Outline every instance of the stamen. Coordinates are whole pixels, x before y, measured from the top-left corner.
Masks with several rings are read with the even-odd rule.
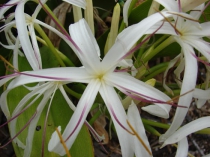
[[[9,62],[1,55],[0,54],[0,59],[5,63],[17,71],[20,71],[17,69]]]
[[[169,12],[170,14],[179,16],[185,19],[196,22],[199,22],[199,20],[194,19],[186,17],[180,14],[172,12]]]
[[[179,12],[182,12],[181,4],[180,0],[178,0],[178,6]]]
[[[127,123],[132,131],[133,131],[134,134],[138,139],[146,150],[149,154],[150,155],[152,156],[152,153],[151,152],[144,142],[135,130],[132,126],[128,120],[127,119]]]
[[[207,62],[203,60],[198,57],[193,53],[191,53],[193,57],[195,57],[197,60],[205,65],[210,66],[210,63]]]
[[[170,103],[171,100],[168,101],[170,102],[163,101],[153,98],[143,94],[138,93],[134,91],[128,91],[122,87],[120,86],[118,86],[118,90],[120,87],[121,89],[120,91],[125,94],[129,96],[134,99],[149,103],[160,103],[169,105],[182,108],[188,108],[185,106],[183,106],[172,103]]]
[[[182,96],[183,96],[189,93],[194,91],[194,89],[193,89],[189,91],[184,93],[181,95],[179,95],[175,97],[168,101],[166,102],[174,102],[172,101],[176,100]]]
[[[169,24],[173,27],[175,31],[179,33],[181,35],[183,34],[172,24],[170,20],[166,17],[159,11],[155,8],[154,8],[156,11],[160,13]],[[171,14],[172,14],[172,13],[171,12]]]
[[[19,72],[17,71],[16,73],[28,76],[34,77],[43,78],[55,80],[61,80],[66,81],[64,80],[69,80],[69,78],[65,78],[53,77],[41,75],[37,75],[23,72]]]
[[[66,153],[67,157],[71,157],[70,152],[69,152],[67,147],[62,137],[62,136],[59,131],[57,127],[56,130],[56,131],[60,139],[60,141],[64,148]]]

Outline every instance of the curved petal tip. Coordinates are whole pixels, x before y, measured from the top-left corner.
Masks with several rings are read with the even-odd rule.
[[[169,119],[169,110],[168,110],[165,108],[163,108],[157,105],[148,105],[150,106],[142,107],[142,111],[143,110],[155,116],[156,116],[167,119],[168,117]]]

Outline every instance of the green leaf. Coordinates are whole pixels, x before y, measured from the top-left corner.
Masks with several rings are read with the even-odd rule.
[[[49,115],[47,122],[46,131],[44,156],[48,157],[48,156],[52,157],[56,157],[60,156],[47,150],[47,146],[52,134],[55,130],[56,127],[61,126],[61,127],[63,131],[66,125],[69,121],[73,113],[73,112],[68,106],[62,95],[59,91],[57,91],[53,99]],[[70,151],[71,155],[77,157],[83,157],[85,156],[90,157],[94,157],[92,142],[90,135],[86,126],[85,127],[84,125],[79,134]],[[43,111],[37,125],[41,127],[40,131],[35,131],[31,156],[41,156],[42,142],[42,138],[44,127],[44,122],[46,117],[47,109],[49,102],[48,102]],[[9,110],[12,112],[20,101],[28,92],[28,91],[25,87],[21,86],[14,89],[9,93],[8,98],[8,102]],[[35,112],[37,107],[37,106],[41,100],[41,98],[38,100],[29,108],[22,114],[17,118],[17,133],[25,125]],[[22,157],[23,155],[24,150],[16,145],[14,142],[13,144],[16,154],[17,157]],[[28,130],[27,127],[18,137],[24,144],[27,136],[27,134]]]
[[[149,9],[152,3],[152,0],[147,0],[145,1],[137,7],[131,11],[131,13],[128,20],[130,21],[128,22],[130,26],[131,25],[139,22],[142,20],[147,17]]]
[[[69,107],[67,103],[58,89],[54,96],[52,101],[48,119],[47,120],[46,130],[46,134],[44,146],[44,156],[49,157],[60,157],[56,153],[49,152],[47,146],[52,134],[55,130],[56,127],[61,126],[61,133],[63,132],[71,117],[73,112]],[[73,145],[70,150],[71,156],[76,157],[92,157],[94,156],[92,140],[87,127],[83,126]],[[44,122],[46,117],[47,110],[50,103],[49,99],[44,109],[37,124],[40,129],[36,130],[34,134],[32,150],[31,157],[41,156],[42,144],[44,126]],[[7,99],[8,101],[8,107],[11,114],[18,104],[30,91],[23,86],[19,86],[9,92]],[[42,96],[37,100],[25,111],[17,117],[17,121],[16,132],[19,132],[30,119],[36,111],[37,107],[42,100],[43,96]],[[51,52],[48,47],[41,47],[41,54],[43,62],[43,68],[57,67],[59,65],[53,54]],[[19,71],[32,70],[26,58],[24,57],[19,57]],[[14,143],[13,142],[13,146],[17,157],[22,157],[24,152],[25,151]],[[28,133],[28,128],[23,129],[25,130],[17,137],[25,144]],[[25,106],[29,104],[37,95],[28,101]]]

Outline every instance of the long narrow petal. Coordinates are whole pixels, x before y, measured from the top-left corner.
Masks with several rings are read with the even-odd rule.
[[[210,89],[204,90],[196,88],[195,88],[193,92],[193,97],[195,98],[202,99],[206,99],[206,100],[210,99],[209,95],[210,97]]]
[[[96,70],[99,66],[100,60],[99,61],[100,51],[98,45],[95,38],[92,33],[87,23],[84,19],[81,19],[80,21],[74,24],[71,24],[69,27],[69,31],[72,38],[79,48],[80,48],[81,52],[77,52],[77,54],[81,61],[88,71],[96,71],[95,68]]]
[[[200,26],[200,28],[196,27],[195,28],[192,24],[191,27],[188,27],[188,32],[187,30],[186,35],[196,36],[199,37],[210,36],[210,29],[209,31],[210,26],[210,22],[204,22],[206,23],[201,23]]]
[[[163,6],[169,11],[172,11],[179,12],[179,9],[177,1],[173,0],[154,0],[159,3]]]
[[[192,133],[196,132],[197,131],[201,130],[205,128],[210,127],[210,122],[209,124],[210,118],[210,116],[206,116],[208,117],[203,117],[195,120],[185,125],[172,134],[169,138],[166,139],[163,145],[164,146],[166,145],[175,143],[181,140]]]
[[[0,12],[0,19],[3,18],[4,13],[12,7],[13,5],[18,4],[18,2],[21,0],[11,0],[3,6],[1,7]]]
[[[126,25],[127,27],[128,25],[128,12],[130,5],[130,4],[132,0],[127,0],[124,5],[123,8],[123,18],[124,22]]]
[[[111,73],[105,78],[107,81],[108,82],[120,90],[125,90],[129,92],[137,94],[137,95],[150,101],[161,101],[166,102],[170,100],[170,98],[165,94],[156,89],[155,88],[128,75],[117,73]],[[142,109],[152,114],[160,117],[167,118],[169,117],[169,114],[168,114],[171,107],[171,105],[157,103],[157,105],[151,105],[147,107],[145,107]]]
[[[127,116],[128,114],[128,119],[130,123],[135,130],[138,134],[146,146],[149,150],[151,153],[150,143],[149,145],[148,139],[146,135],[143,123],[142,123],[140,115],[138,109],[134,103],[132,102],[133,103],[129,106]],[[130,135],[134,137],[132,137],[131,141],[134,141],[134,146],[135,156],[138,157],[151,157],[151,156],[145,148],[140,142],[135,135]]]
[[[22,85],[30,83],[38,82],[51,81],[78,82],[88,83],[92,77],[88,75],[85,69],[85,68],[67,67],[63,67],[61,68],[55,68],[39,70],[36,71],[24,72],[18,77],[11,82],[8,87],[8,89],[9,89]]]
[[[5,78],[2,78],[0,81],[0,87],[5,84],[5,83],[18,76],[18,74],[13,74],[5,76]]]
[[[180,55],[177,56],[169,62],[169,64],[167,68],[164,73],[163,80],[163,86],[166,90],[166,91],[170,92],[171,95],[173,95],[173,91],[168,87],[166,83],[166,79],[168,74],[169,68],[170,70],[173,66],[174,68],[174,66],[178,61],[180,59]]]
[[[66,146],[67,146],[69,150],[75,140],[82,126],[83,125],[89,111],[94,101],[100,87],[100,82],[96,80],[94,80],[89,83],[84,92],[83,95],[80,100],[75,111],[65,129],[62,135],[64,140],[66,140]],[[51,138],[48,146],[48,150],[60,154],[58,155],[63,155],[66,153],[63,147],[60,142],[59,138],[56,132],[54,132]]]
[[[27,58],[29,63],[33,69],[33,70],[37,70],[40,69],[39,63],[36,59],[36,57],[30,41],[28,34],[26,23],[24,12],[24,7],[25,1],[22,1],[17,5],[15,13],[15,18],[19,20],[16,20],[16,24],[18,32],[19,39],[26,57]]]
[[[160,140],[162,142],[164,141],[170,136],[179,128],[183,121],[185,117],[192,100],[193,94],[194,93],[189,91],[191,91],[195,88],[197,75],[197,68],[198,70],[197,64],[197,60],[193,57],[191,53],[194,53],[194,51],[191,46],[187,45],[189,44],[180,43],[182,46],[185,58],[185,68],[181,91],[180,95],[182,95],[179,99],[178,105],[181,105],[186,107],[188,108],[177,108],[173,121],[170,127],[164,135],[161,135]]]
[[[205,3],[202,4],[193,9],[190,13],[190,15],[196,19],[199,19],[202,14],[202,10],[204,9],[205,5]]]
[[[163,23],[165,24],[154,34],[166,34],[173,35],[177,36],[177,34],[174,28],[167,22]],[[147,31],[145,34],[151,34],[157,30],[162,24],[162,22],[159,22],[154,25],[149,29]]]
[[[197,108],[201,108],[206,102],[206,101],[210,99],[209,97],[210,95],[210,89],[205,90],[199,89],[195,88],[197,89],[194,89],[193,93],[193,97],[197,99],[195,102],[196,102],[196,104]]]
[[[62,85],[61,85],[57,88],[59,88],[64,98],[68,104],[70,108],[74,111],[75,111],[76,107],[72,102],[69,97],[66,93]],[[89,130],[92,134],[95,139],[95,140],[99,142],[103,140],[105,138],[103,136],[99,136],[97,133],[87,121],[85,121],[85,125],[87,126]]]
[[[113,87],[111,87],[105,84],[104,83],[102,87],[101,87],[99,92],[103,99],[105,103],[110,114],[116,129],[117,133],[121,148],[122,154],[123,157],[133,157],[133,153],[128,142],[129,140],[129,133],[125,130],[130,130],[126,121],[127,117],[124,109],[122,105],[120,100],[119,100],[118,96]]]
[[[33,47],[35,56],[37,58],[35,58],[37,61],[39,65],[39,69],[42,69],[42,63],[41,56],[39,48],[37,41],[35,32],[33,24],[29,24],[28,27],[30,34]]]
[[[30,156],[33,145],[31,144],[33,144],[34,134],[36,129],[35,129],[37,125],[37,123],[45,106],[49,99],[52,93],[55,88],[51,88],[53,89],[50,89],[45,93],[43,98],[41,102],[39,104],[36,110],[37,114],[36,115],[30,123],[28,130],[28,132],[26,142],[26,147],[24,153],[24,157],[26,157]]]
[[[189,148],[187,139],[185,136],[183,139],[178,142],[178,146],[177,150],[176,155],[175,157],[184,157],[188,156],[188,148]]]
[[[143,20],[137,24],[130,26],[125,29],[118,35],[115,43],[108,52],[104,58],[102,62],[103,66],[106,67],[106,71],[110,70],[114,70],[113,68],[119,61],[123,59],[123,58],[129,51],[132,47],[145,33],[148,29],[158,22],[164,19],[164,17],[158,13],[156,13]],[[166,17],[168,17],[172,15],[166,12],[161,13]]]
[[[198,39],[191,37],[192,38],[188,38],[183,41],[189,44],[193,47],[195,48],[205,56],[210,63],[210,48],[209,43],[206,42],[200,39]]]

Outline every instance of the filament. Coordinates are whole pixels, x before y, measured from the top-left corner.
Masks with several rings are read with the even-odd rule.
[[[135,130],[132,126],[128,120],[127,119],[127,123],[132,131],[133,131],[134,134],[138,139],[146,150],[149,154],[150,155],[152,156],[152,153],[151,152],[142,139]]]
[[[66,153],[67,157],[71,157],[70,152],[69,152],[67,147],[62,137],[62,136],[59,131],[57,127],[56,130],[56,131],[60,139],[60,141],[64,148]]]

